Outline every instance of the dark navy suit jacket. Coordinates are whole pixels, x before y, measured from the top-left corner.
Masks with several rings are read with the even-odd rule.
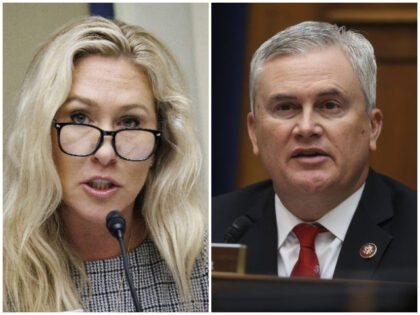
[[[417,193],[394,180],[370,170],[363,193],[346,235],[339,256],[333,278],[343,278],[364,279],[411,282],[417,282]],[[235,219],[239,216],[246,215],[254,222],[244,233],[237,242],[248,246],[247,263],[247,273],[262,274],[277,274],[277,229],[274,205],[274,193],[271,181],[265,181],[245,188],[239,191],[215,197],[212,202],[212,242],[223,242],[225,232]],[[377,253],[370,259],[363,259],[359,253],[361,247],[367,243],[374,243],[377,247]]]

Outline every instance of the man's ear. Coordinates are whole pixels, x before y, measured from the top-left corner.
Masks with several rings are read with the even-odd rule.
[[[256,124],[254,114],[250,112],[247,116],[247,124],[248,134],[252,144],[253,149],[253,153],[256,155],[259,155],[259,151],[258,146],[256,134]]]
[[[371,151],[375,151],[377,147],[377,145],[376,144],[382,129],[383,115],[381,110],[377,108],[372,109],[372,110],[369,115],[370,123],[370,149]]]

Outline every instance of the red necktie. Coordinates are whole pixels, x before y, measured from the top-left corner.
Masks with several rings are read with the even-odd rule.
[[[304,224],[298,224],[293,230],[297,237],[299,241],[300,245],[300,251],[298,260],[295,265],[291,273],[291,277],[307,277],[320,278],[320,271],[319,262],[317,256],[315,252],[315,239],[318,234],[327,231],[324,227],[316,225]]]

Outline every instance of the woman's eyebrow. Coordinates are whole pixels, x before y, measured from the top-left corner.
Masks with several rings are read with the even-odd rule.
[[[88,98],[83,97],[75,95],[76,96],[69,96],[63,104],[63,105],[69,103],[73,101],[77,101],[84,104],[91,106],[96,106],[97,108],[98,104],[96,102]]]
[[[69,96],[63,104],[64,105],[74,101],[90,106],[97,107],[99,107],[98,103],[88,98],[75,95],[73,96]],[[146,112],[146,113],[150,113],[150,108],[147,106],[141,103],[132,103],[130,104],[125,104],[119,107],[120,112],[121,111],[128,111],[134,109],[140,109]]]
[[[132,104],[127,104],[120,107],[120,110],[123,111],[128,111],[134,109],[139,109],[145,111],[147,113],[151,112],[149,107],[144,105],[145,104],[138,103],[134,103]]]

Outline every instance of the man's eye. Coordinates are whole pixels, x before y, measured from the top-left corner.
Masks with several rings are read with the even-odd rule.
[[[340,116],[344,113],[344,109],[342,105],[340,103],[332,101],[329,101],[322,103],[317,106],[320,113],[329,117],[335,117]]]
[[[139,119],[131,117],[127,118],[123,118],[121,122],[124,128],[136,128],[140,123]]]
[[[290,111],[292,109],[292,105],[290,104],[280,104],[276,106],[276,109],[280,111]]]
[[[301,108],[299,104],[289,103],[279,103],[274,105],[271,111],[274,116],[281,118],[291,118],[295,116],[300,110]]]
[[[71,119],[73,122],[81,124],[86,123],[87,117],[84,113],[75,113],[70,115]]]
[[[329,110],[331,110],[335,109],[339,107],[339,105],[333,102],[328,102],[324,104],[324,107]]]

